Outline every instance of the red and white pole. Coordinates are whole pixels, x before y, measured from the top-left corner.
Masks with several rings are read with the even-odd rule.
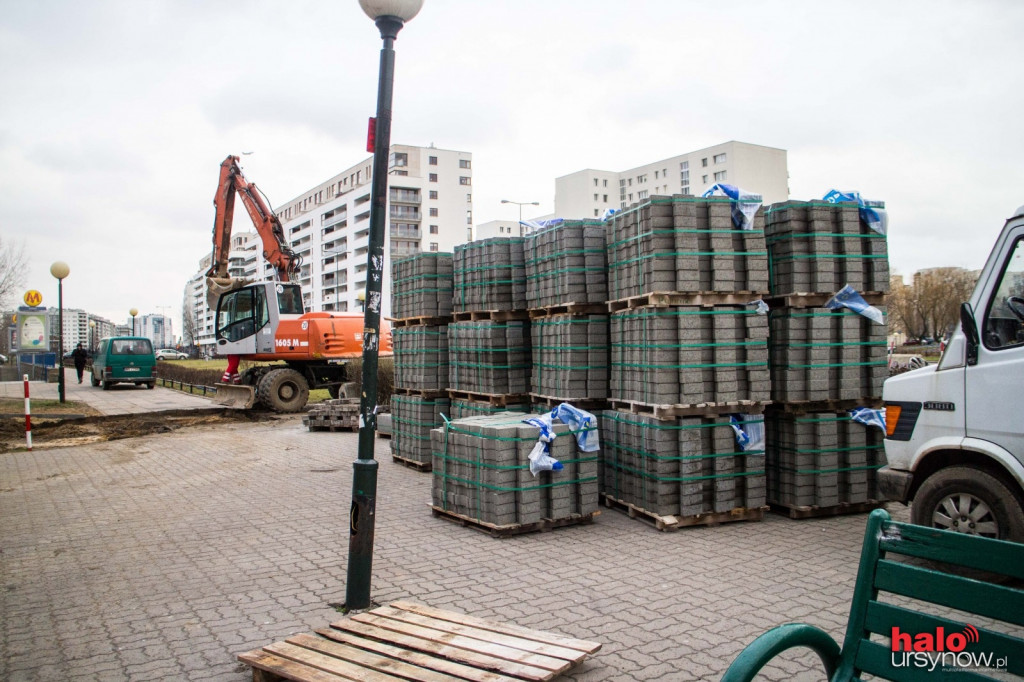
[[[24,386],[25,414],[25,424],[27,448],[30,452],[32,449],[31,424],[30,405],[29,376],[23,374]]]

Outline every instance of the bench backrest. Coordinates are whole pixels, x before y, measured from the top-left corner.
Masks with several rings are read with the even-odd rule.
[[[1024,677],[1024,545],[891,521],[885,510],[875,510],[869,517],[841,660],[835,679],[849,679],[865,673],[892,680],[995,679],[986,675],[984,668],[998,668]],[[998,583],[961,575],[965,570],[1005,576]]]

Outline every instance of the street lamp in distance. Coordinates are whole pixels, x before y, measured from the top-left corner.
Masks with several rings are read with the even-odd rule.
[[[57,360],[58,372],[58,383],[59,403],[65,403],[65,381],[63,361],[64,352],[63,347],[63,314],[62,291],[62,282],[70,273],[70,268],[65,262],[57,261],[52,264],[50,268],[51,275],[55,277],[58,281],[58,356]]]
[[[523,231],[522,226],[522,207],[525,205],[535,206],[539,206],[539,202],[534,201],[532,202],[521,202],[503,199],[499,203],[506,204],[513,204],[519,206],[519,235],[517,236],[522,236]]]
[[[360,7],[377,24],[383,44],[380,54],[376,116],[372,123],[373,160],[369,236],[364,314],[362,379],[360,407],[360,424],[357,459],[353,463],[353,482],[349,524],[350,534],[346,589],[346,606],[350,609],[363,609],[370,605],[370,586],[371,580],[378,464],[374,458],[380,324],[389,155],[390,147],[395,52],[392,46],[404,24],[416,16],[422,7],[424,0],[359,0]]]
[[[131,314],[132,320],[132,333],[133,337],[136,333],[135,319],[138,313],[138,309],[133,307],[129,311],[130,316]]]

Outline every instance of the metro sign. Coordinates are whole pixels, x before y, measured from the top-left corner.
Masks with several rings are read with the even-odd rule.
[[[37,307],[41,305],[42,301],[42,294],[36,290],[29,290],[24,293],[23,299],[26,306],[33,307]]]

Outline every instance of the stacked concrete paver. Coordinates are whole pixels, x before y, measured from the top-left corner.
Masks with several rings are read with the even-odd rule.
[[[451,323],[448,328],[448,344],[450,356],[449,388],[453,391],[487,395],[523,396],[529,393],[530,387],[531,354],[530,345],[530,326],[527,320],[496,321],[492,320],[475,320]]]
[[[541,472],[535,477],[530,471],[529,455],[538,441],[540,429],[522,421],[527,415],[523,413],[507,412],[502,414],[459,419],[431,432],[433,456],[433,475],[432,498],[435,511],[469,521],[492,530],[519,532],[589,520],[597,509],[598,495],[598,453],[582,453],[577,450],[577,442],[569,427],[559,423],[552,425],[555,437],[550,444],[550,455],[564,464],[562,470]]]
[[[853,421],[847,412],[818,412],[799,415],[781,413],[772,415],[768,422],[768,457],[772,464],[769,495],[771,500],[783,500],[795,507],[833,508],[843,504],[856,505],[879,499],[875,471],[885,464],[882,431]]]
[[[524,240],[527,307],[531,309],[572,304],[603,304],[608,298],[604,223],[595,221],[570,221],[529,234]]]
[[[740,448],[729,414],[743,414],[760,429],[762,417],[757,416],[769,398],[768,349],[768,320],[752,303],[767,293],[768,267],[760,211],[749,230],[739,229],[733,222],[733,203],[727,199],[680,196],[653,198],[609,220],[608,241],[610,308],[610,402],[616,409],[603,412],[602,427],[606,445],[601,487],[608,505],[625,507],[663,530],[700,523],[762,519],[765,500],[764,451],[762,447]]]
[[[392,454],[395,460],[415,468],[429,470],[432,459],[429,444],[430,430],[444,423],[441,416],[451,408],[446,393],[449,373],[448,323],[451,319],[454,280],[452,253],[437,252],[420,254],[396,261],[392,266],[393,286],[392,310],[395,317],[392,330],[395,368],[395,392],[391,401],[393,420]]]
[[[856,204],[788,201],[767,209],[766,230],[771,267],[770,355],[773,405],[766,416],[769,502],[794,517],[865,511],[880,504],[873,472],[882,465],[881,430],[850,421],[849,409],[878,405],[887,371],[886,342],[887,328],[848,308],[826,309],[824,303],[848,284],[885,315],[884,293],[890,289],[886,239],[861,221]]]
[[[558,314],[531,319],[532,349],[532,394],[561,399],[569,402],[578,401],[606,401],[609,392],[608,365],[609,361],[608,318],[606,314]]]
[[[453,258],[454,279],[453,312],[526,310],[526,282],[523,243],[523,238],[492,238],[456,246]]]

